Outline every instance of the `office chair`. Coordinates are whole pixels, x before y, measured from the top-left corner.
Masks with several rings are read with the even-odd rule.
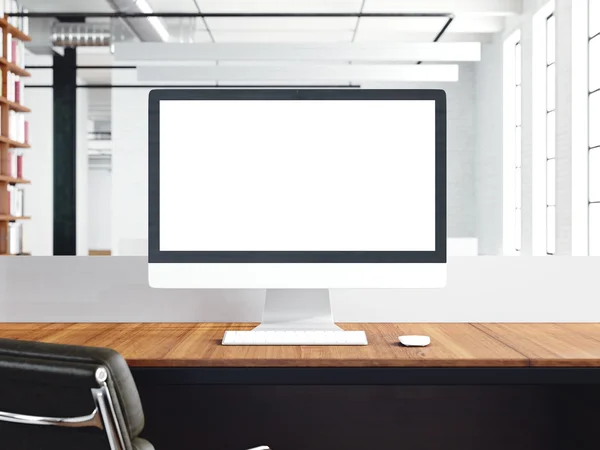
[[[106,348],[86,347],[0,339],[0,449],[21,450],[83,450],[154,450],[153,446],[139,436],[144,426],[144,416],[138,392],[127,363],[118,352]],[[271,450],[266,445],[252,450]]]
[[[84,347],[0,339],[0,447],[12,450],[38,449],[135,450],[153,450],[153,446],[139,436],[144,426],[144,416],[137,388],[125,360],[115,351],[104,348]]]

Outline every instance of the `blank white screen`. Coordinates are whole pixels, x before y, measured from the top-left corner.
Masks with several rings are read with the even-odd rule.
[[[253,101],[186,101],[160,101],[160,251],[435,251],[435,101]]]

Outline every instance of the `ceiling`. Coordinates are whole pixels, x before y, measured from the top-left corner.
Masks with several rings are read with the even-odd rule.
[[[170,40],[176,42],[221,43],[240,42],[321,43],[380,42],[384,43],[405,42],[432,42],[445,25],[446,19],[442,17],[389,18],[347,17],[317,18],[264,18],[259,17],[227,18],[161,18],[169,33]],[[441,42],[486,42],[504,28],[506,18],[521,13],[522,0],[147,0],[154,12],[209,13],[361,13],[451,13],[456,17],[441,38]],[[23,4],[33,12],[90,12],[107,13],[114,12],[107,0],[22,0]],[[112,65],[112,57],[107,48],[95,49],[79,48],[77,62],[81,65]],[[99,118],[110,117],[110,90],[96,90],[90,100]],[[78,76],[85,82],[93,84],[111,83],[111,73],[109,69],[78,70]]]
[[[437,17],[423,18],[352,18],[242,18],[162,18],[173,41],[216,42],[359,42],[364,41],[431,42],[444,26],[446,19]],[[486,41],[490,35],[503,29],[505,17],[521,12],[522,0],[147,0],[154,12],[209,13],[223,12],[248,13],[270,12],[275,13],[407,13],[454,13],[456,17],[443,36],[440,41]],[[107,0],[22,0],[31,11],[46,12],[113,12]]]

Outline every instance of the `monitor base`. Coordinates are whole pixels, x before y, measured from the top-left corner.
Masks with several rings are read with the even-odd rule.
[[[329,293],[329,289],[267,289],[262,322],[253,331],[342,331],[339,327],[334,324]]]

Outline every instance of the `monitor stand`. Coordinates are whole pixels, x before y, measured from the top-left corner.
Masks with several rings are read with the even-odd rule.
[[[258,331],[342,331],[339,327],[334,324],[329,293],[329,289],[267,289],[262,323],[253,330]]]

